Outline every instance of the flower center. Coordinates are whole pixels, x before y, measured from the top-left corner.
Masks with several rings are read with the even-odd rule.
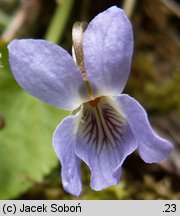
[[[123,114],[116,109],[116,104],[109,98],[102,96],[83,104],[83,108],[82,108],[78,124],[76,126],[76,133],[82,142],[84,147],[82,148],[87,148],[92,151],[97,153],[98,156],[100,156],[101,151],[105,151],[109,149],[113,150],[121,147],[118,146],[123,143],[128,133],[129,127],[127,120],[123,115]],[[105,163],[106,165],[106,160]]]
[[[88,102],[91,106],[96,107],[97,107],[97,106],[100,101],[100,97],[96,98],[95,99]]]

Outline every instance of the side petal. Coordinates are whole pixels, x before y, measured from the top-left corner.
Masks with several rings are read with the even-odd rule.
[[[70,110],[74,109],[79,106],[82,102],[83,98],[86,97],[86,93],[82,94],[81,92],[86,92],[84,83],[81,77],[80,71],[78,69],[75,65],[71,57],[65,50],[58,46],[50,42],[44,40],[24,39],[19,40],[14,40],[8,45],[9,52],[10,64],[13,74],[19,85],[23,88],[30,94],[46,102],[61,108],[64,109]]]
[[[78,157],[82,159],[89,167],[91,171],[91,187],[96,190],[100,190],[105,188],[109,186],[117,184],[120,180],[121,171],[120,168],[122,164],[126,157],[134,151],[137,147],[135,139],[127,122],[125,118],[113,106],[112,101],[111,101],[104,97],[101,97],[99,103],[97,106],[92,105],[88,102],[84,104],[82,112],[79,126],[77,132],[77,138],[75,150]]]
[[[120,108],[128,120],[130,126],[138,143],[138,149],[141,157],[145,162],[149,163],[153,163],[158,162],[164,159],[171,153],[172,149],[172,144],[167,140],[162,138],[155,133],[151,127],[147,117],[147,115],[145,111],[141,105],[134,99],[131,97],[127,95],[121,95],[117,97],[116,96],[116,100],[120,107]]]
[[[70,116],[66,118],[65,118],[56,129],[54,133],[53,140],[53,145],[56,153],[61,163],[62,169],[61,167],[61,172],[63,188],[69,193],[73,195],[77,196],[80,194],[82,187],[81,179],[80,160],[75,154],[75,134],[74,132],[75,124],[77,117],[75,116]]]
[[[132,28],[130,23],[124,11],[114,6],[96,16],[89,24],[87,29],[84,34],[83,40],[84,52],[84,59],[87,72],[88,80],[89,80],[93,90],[93,92],[96,96],[109,95],[113,95],[121,93],[127,81],[129,74],[130,68],[133,49],[133,37]]]

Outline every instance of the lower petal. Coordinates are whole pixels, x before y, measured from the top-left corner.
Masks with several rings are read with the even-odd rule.
[[[167,140],[162,138],[155,133],[151,127],[147,117],[147,115],[145,111],[141,105],[134,99],[131,97],[127,95],[121,95],[117,97],[116,96],[116,101],[119,105],[120,108],[128,120],[130,126],[138,143],[138,149],[141,157],[145,162],[150,163],[158,162],[164,159],[169,155],[172,150],[172,144]]]
[[[62,169],[61,167],[61,172],[63,188],[70,194],[78,196],[80,193],[82,188],[81,177],[80,164],[80,160],[75,154],[75,135],[74,131],[76,119],[79,117],[75,116],[70,116],[66,118],[65,118],[56,129],[54,133],[53,140],[53,145],[56,153],[61,163]]]
[[[137,148],[137,144],[136,143],[133,135],[125,117],[118,111],[111,100],[105,97],[102,97],[90,102],[85,103],[81,112],[81,117],[77,131],[77,138],[75,150],[78,157],[82,159],[89,167],[92,173],[91,180],[91,187],[96,190],[100,190],[112,185],[116,184],[120,181],[120,177],[121,171],[119,168],[122,164],[125,158]],[[118,172],[115,172],[117,168],[118,168]]]

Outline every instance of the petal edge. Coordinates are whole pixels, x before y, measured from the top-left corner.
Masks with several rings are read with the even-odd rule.
[[[153,131],[155,130],[152,129],[147,117],[147,114],[143,107],[134,99],[128,95],[123,94],[116,98],[118,104],[119,104],[120,108],[127,118],[133,133],[138,143],[138,147],[139,153],[141,157],[145,162],[150,163],[155,163],[159,162],[164,159],[171,153],[172,149],[172,144],[167,140],[162,138]]]
[[[68,116],[58,125],[54,133],[53,138],[53,146],[56,153],[61,163],[62,169],[61,167],[61,171],[62,181],[63,187],[67,192],[76,196],[79,196],[80,193],[82,188],[81,177],[81,173],[80,160],[75,154],[75,136],[74,131],[76,120],[77,120],[77,116]]]

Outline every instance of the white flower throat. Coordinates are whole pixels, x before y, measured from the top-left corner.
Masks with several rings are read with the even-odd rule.
[[[104,97],[97,98],[94,100],[87,102],[82,105],[81,114],[80,120],[78,124],[77,132],[85,142],[83,143],[89,143],[89,148],[93,148],[97,149],[97,152],[100,153],[102,149],[109,148],[107,149],[113,148],[117,148],[117,146],[120,140],[123,139],[123,133],[124,135],[128,126],[126,119],[119,112],[116,108],[112,101],[107,97],[103,96]]]

